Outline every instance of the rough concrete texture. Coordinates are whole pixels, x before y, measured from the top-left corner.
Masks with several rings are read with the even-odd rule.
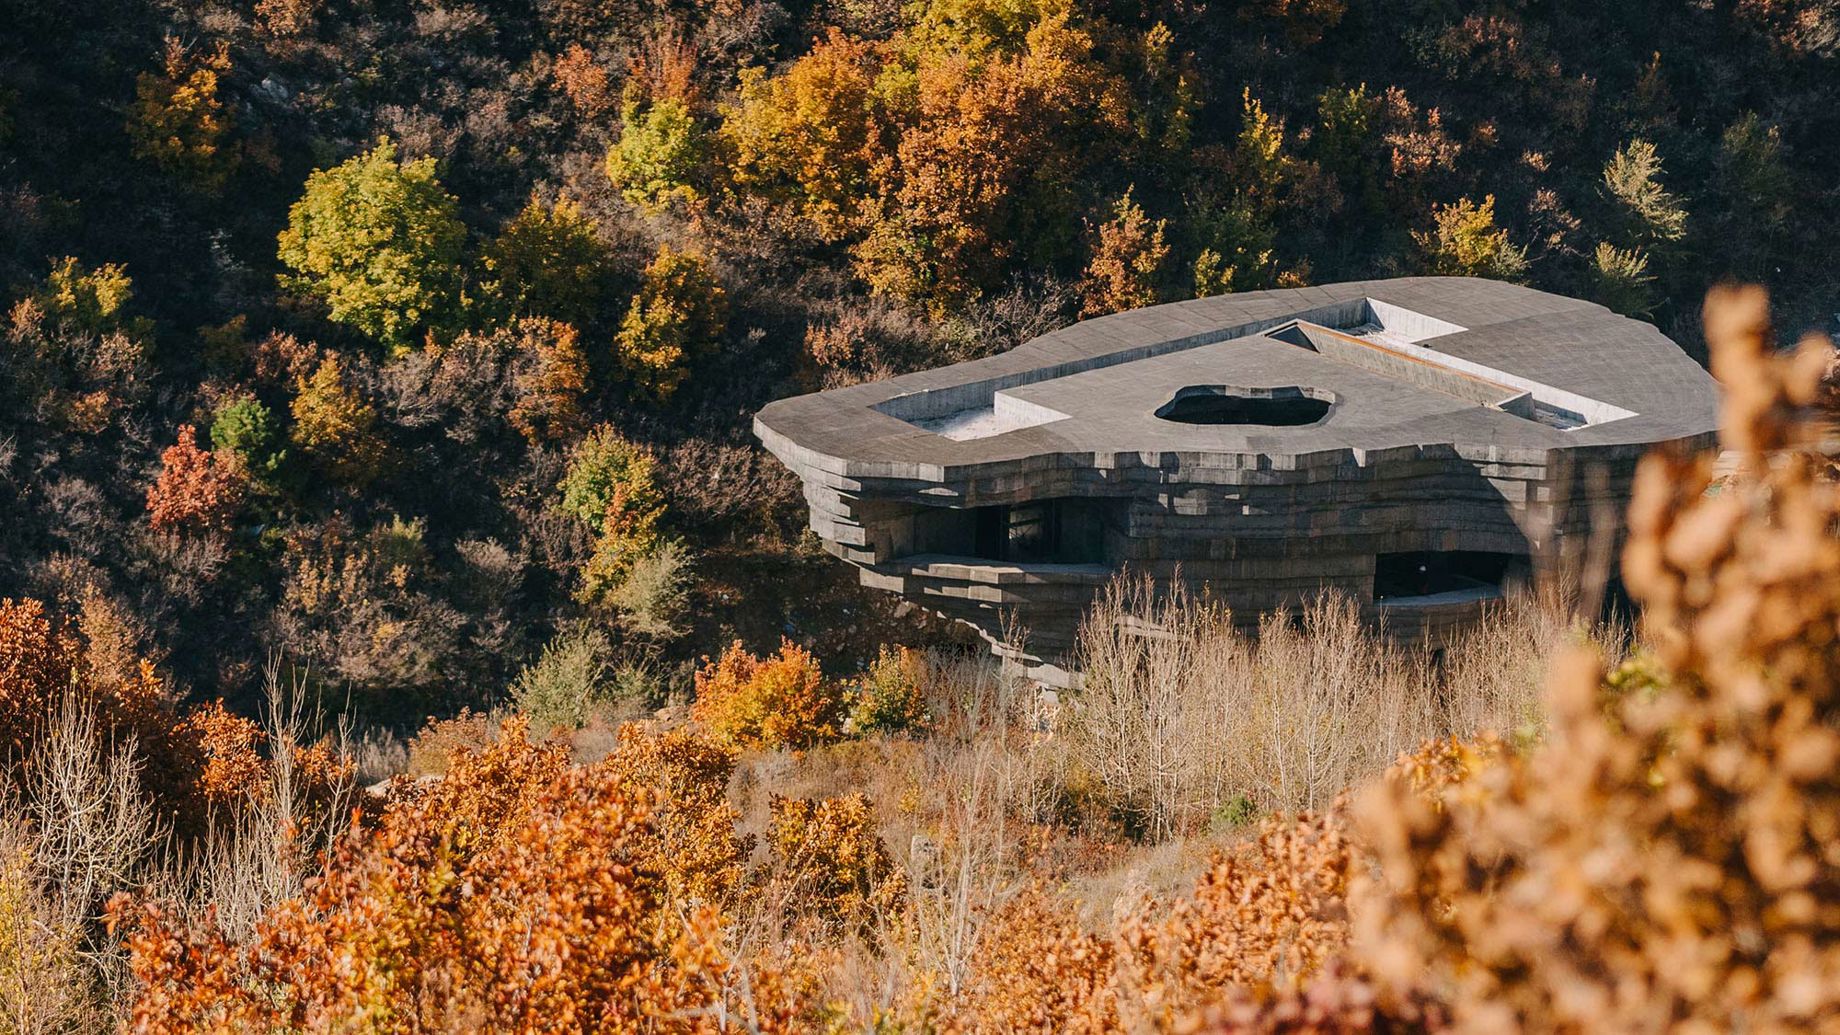
[[[1163,305],[1086,321],[1040,337],[996,357],[768,404],[754,421],[761,442],[804,480],[813,528],[834,554],[860,567],[864,584],[891,590],[974,626],[998,644],[1007,619],[1028,632],[1026,643],[1001,649],[1050,673],[1066,663],[1080,616],[1099,588],[1120,569],[1205,586],[1243,621],[1332,588],[1346,592],[1397,635],[1434,637],[1471,617],[1530,565],[1587,535],[1616,539],[1635,461],[1657,443],[1709,444],[1715,424],[1716,392],[1710,377],[1656,328],[1584,302],[1499,282],[1459,278],[1409,278],[1246,293]]]

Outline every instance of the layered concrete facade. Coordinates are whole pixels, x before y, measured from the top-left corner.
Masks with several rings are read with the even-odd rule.
[[[1403,636],[1437,636],[1510,587],[1535,558],[1583,535],[1616,536],[1635,463],[1646,450],[1667,442],[1700,447],[1712,441],[1717,401],[1711,377],[1655,328],[1589,303],[1503,283],[1465,278],[1408,278],[1239,294],[1157,306],[1078,323],[986,359],[768,404],[754,421],[760,441],[803,479],[813,528],[833,554],[859,567],[862,580],[964,621],[1048,677],[1066,664],[1080,617],[1099,589],[1121,569],[1204,586],[1245,621],[1333,588],[1353,596],[1370,619]],[[1028,630],[1022,649],[1001,644],[1006,622]]]

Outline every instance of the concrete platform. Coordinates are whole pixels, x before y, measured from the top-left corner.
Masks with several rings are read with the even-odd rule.
[[[1403,563],[1473,567],[1528,561],[1581,534],[1616,535],[1636,458],[1663,442],[1698,448],[1712,442],[1717,398],[1711,377],[1654,327],[1581,301],[1504,283],[1464,278],[1408,278],[1239,294],[1163,305],[1087,321],[1040,337],[996,357],[768,404],[754,420],[761,442],[805,481],[813,527],[835,554],[862,568],[865,582],[906,594],[997,639],[1011,616],[1031,635],[1014,654],[1031,663],[1064,668],[1080,614],[1108,573],[1124,569],[1203,584],[1247,619],[1333,587],[1351,594],[1378,617],[1374,580]],[[1451,608],[1480,608],[1486,595],[1433,608],[1445,629]],[[1391,609],[1387,627],[1401,633],[1401,609]]]

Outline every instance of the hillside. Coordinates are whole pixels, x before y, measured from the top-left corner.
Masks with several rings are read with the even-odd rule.
[[[1462,5],[1314,0],[1136,5],[1063,0],[723,0],[714,4],[507,0],[0,0],[0,940],[0,1031],[1250,1031],[1819,1029],[1840,1012],[1834,797],[1836,514],[1831,463],[1801,448],[1834,353],[1814,337],[1840,320],[1840,12],[1827,0]],[[1591,300],[1655,324],[1726,385],[1722,462],[1658,454],[1641,469],[1622,573],[1639,610],[1630,627],[1603,623],[1563,585],[1499,613],[1440,659],[1369,635],[1339,597],[1267,617],[1256,642],[1207,599],[1155,600],[1121,580],[1079,633],[1086,689],[1057,697],[1001,674],[967,632],[858,585],[808,530],[800,482],[752,441],[750,419],[772,400],[994,354],[1079,319],[1176,299],[1410,274],[1487,276]],[[1122,614],[1175,630],[1154,645],[1110,634]]]

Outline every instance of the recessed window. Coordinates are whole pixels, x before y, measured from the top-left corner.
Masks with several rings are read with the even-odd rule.
[[[1293,386],[1270,388],[1243,388],[1199,385],[1185,387],[1177,391],[1171,400],[1154,412],[1158,418],[1175,422],[1198,425],[1237,425],[1278,427],[1311,425],[1326,419],[1335,399],[1329,392]]]
[[[1530,566],[1525,555],[1477,551],[1427,551],[1381,554],[1376,557],[1373,594],[1376,601],[1397,603],[1417,598],[1440,597],[1450,594],[1483,597],[1498,596],[1509,583],[1525,578]]]
[[[974,508],[975,539],[969,554],[978,558],[1019,563],[1100,563],[1103,559],[1104,518],[1102,508],[1097,502],[1073,499],[1053,499],[1012,506],[994,506]]]

